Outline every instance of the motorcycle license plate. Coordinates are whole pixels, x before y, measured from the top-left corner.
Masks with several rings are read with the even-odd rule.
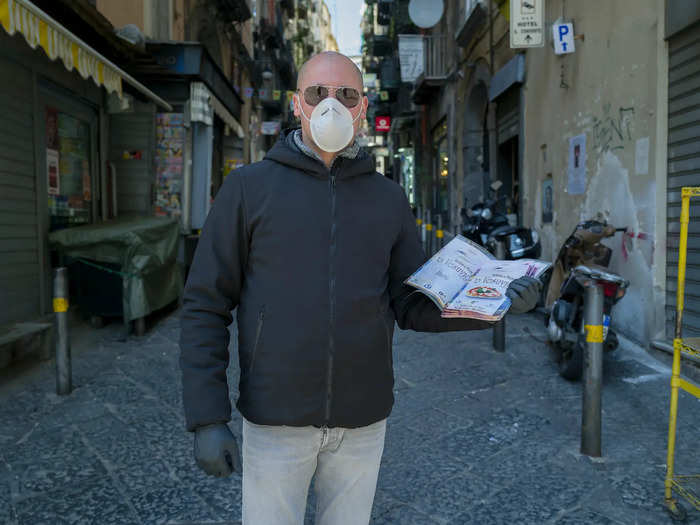
[[[603,341],[605,341],[607,337],[608,331],[610,326],[611,318],[609,315],[604,314],[603,319]]]

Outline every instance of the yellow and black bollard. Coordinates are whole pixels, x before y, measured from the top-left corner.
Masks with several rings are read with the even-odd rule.
[[[584,352],[583,385],[583,402],[581,436],[581,453],[593,457],[601,457],[601,399],[603,368],[603,353],[604,333],[602,324],[603,320],[603,290],[601,285],[593,282],[585,286],[584,305],[584,325],[586,336],[586,344]]]
[[[72,375],[70,343],[68,325],[68,286],[67,269],[63,267],[55,269],[54,276],[54,288],[53,309],[55,314],[57,330],[56,341],[56,369],[57,395],[67,395],[71,393],[72,389]]]
[[[433,231],[433,225],[430,221],[426,225],[426,243],[427,247],[426,251],[428,256],[432,256],[434,254]]]

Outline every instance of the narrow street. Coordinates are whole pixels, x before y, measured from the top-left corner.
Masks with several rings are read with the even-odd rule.
[[[536,314],[509,318],[506,354],[492,352],[490,332],[435,335],[400,331],[395,335],[396,406],[390,419],[372,524],[547,524],[658,524],[671,522],[662,505],[669,391],[668,368],[632,345],[623,344],[616,355],[606,357],[603,408],[603,458],[595,461],[578,454],[581,404],[580,385],[561,379],[545,345],[542,322]],[[178,312],[160,321],[145,337],[119,342],[120,326],[111,324],[100,331],[74,335],[74,393],[64,398],[56,397],[53,361],[37,364],[5,383],[0,391],[0,420],[11,423],[0,430],[0,523],[27,524],[240,523],[240,476],[223,479],[209,478],[196,468],[192,454],[192,436],[184,431],[178,363]],[[676,465],[681,472],[696,472],[700,462],[693,442],[700,419],[699,402],[689,396],[681,395]],[[240,439],[240,417],[236,412],[231,427]],[[310,497],[306,523],[312,523],[314,501]],[[237,365],[230,368],[232,386],[236,384]],[[698,514],[690,511],[689,522],[698,522]]]

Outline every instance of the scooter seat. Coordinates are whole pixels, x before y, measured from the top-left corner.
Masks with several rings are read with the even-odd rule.
[[[490,236],[495,238],[499,238],[516,233],[520,230],[516,227],[508,225],[504,225],[496,228],[490,232]]]
[[[617,274],[610,272],[605,268],[597,265],[579,265],[574,268],[574,272],[577,277],[587,278],[616,284],[622,288],[626,288],[629,284],[629,281]]]

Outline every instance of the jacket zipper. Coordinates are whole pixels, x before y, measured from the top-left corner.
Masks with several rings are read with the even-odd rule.
[[[386,317],[384,313],[380,309],[380,317],[382,321],[384,328],[385,332],[385,336],[387,344],[388,361],[389,369],[393,371],[392,341],[390,335],[390,329],[386,322]]]
[[[335,268],[334,262],[336,247],[336,177],[331,168],[329,183],[331,206],[331,228],[330,232],[329,261],[329,353],[327,373],[326,418],[326,424],[330,423],[332,394],[332,375],[334,355],[334,342],[335,308]]]
[[[255,362],[256,357],[258,350],[261,334],[264,321],[265,309],[263,306],[259,313],[256,334],[250,365],[248,369],[248,375],[251,376]]]

